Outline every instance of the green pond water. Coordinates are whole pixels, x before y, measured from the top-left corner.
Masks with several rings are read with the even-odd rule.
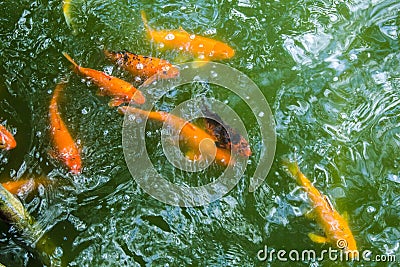
[[[400,258],[400,49],[399,43],[400,5],[398,1],[359,0],[349,1],[156,1],[152,2],[83,0],[73,1],[71,14],[73,29],[66,24],[61,1],[22,1],[0,1],[0,119],[15,135],[18,145],[15,150],[0,153],[0,182],[28,178],[46,180],[33,192],[19,196],[25,206],[56,246],[56,254],[65,266],[398,266]],[[243,118],[253,152],[245,173],[236,186],[224,197],[205,206],[184,208],[167,205],[155,199],[142,190],[132,177],[125,162],[122,144],[123,117],[107,105],[110,98],[96,95],[97,88],[72,72],[61,52],[66,51],[81,65],[107,72],[134,83],[133,77],[118,68],[104,57],[103,49],[126,50],[139,54],[160,57],[176,62],[183,60],[176,51],[161,51],[146,39],[139,11],[145,9],[151,26],[156,29],[177,29],[181,26],[186,31],[226,42],[236,50],[234,58],[221,62],[241,71],[254,81],[268,101],[275,119],[277,140],[275,157],[270,172],[256,192],[249,192],[249,183],[258,161],[261,142],[259,127],[255,116],[242,100],[230,91],[205,84],[182,87],[170,92],[155,106],[167,112],[183,101],[199,95],[205,95],[224,101]],[[318,253],[331,246],[312,243],[306,234],[319,231],[318,225],[304,216],[310,209],[306,195],[282,167],[283,158],[296,159],[305,175],[328,197],[340,213],[346,213],[360,251],[368,250],[372,260],[377,255],[396,256],[398,262],[344,262],[327,258],[314,261],[281,261],[276,257],[262,261],[256,256],[260,250],[314,250]],[[55,85],[62,80],[69,81],[59,101],[61,114],[81,149],[84,167],[81,175],[70,175],[61,162],[52,158],[49,132],[48,107]],[[172,167],[163,156],[160,141],[160,124],[150,122],[146,140],[151,159],[157,171],[170,181],[195,186],[204,184],[214,179],[223,171],[223,167],[213,166],[196,174],[187,174]],[[0,222],[0,263],[9,266],[42,266],[38,259],[17,241],[9,226]]]

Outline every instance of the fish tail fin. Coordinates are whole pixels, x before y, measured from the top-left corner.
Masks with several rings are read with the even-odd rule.
[[[106,58],[111,59],[113,59],[115,56],[116,52],[112,51],[113,50],[104,49],[103,52],[106,57]]]
[[[66,59],[72,63],[76,69],[79,69],[79,65],[65,52],[62,52],[62,53]]]
[[[144,10],[140,10],[142,11],[140,12],[143,23],[148,33],[152,32],[151,31],[151,29],[148,23],[147,17],[145,12]]]

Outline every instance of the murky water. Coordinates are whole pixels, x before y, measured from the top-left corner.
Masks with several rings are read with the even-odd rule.
[[[303,216],[309,209],[305,196],[296,184],[281,168],[281,158],[297,158],[303,171],[323,193],[327,194],[341,213],[348,212],[349,221],[360,250],[370,250],[373,255],[396,255],[400,260],[400,89],[399,16],[400,4],[396,1],[257,1],[190,2],[183,1],[144,3],[133,1],[85,1],[75,0],[72,8],[73,30],[66,25],[60,1],[1,1],[0,83],[0,123],[5,122],[15,135],[18,145],[14,151],[0,153],[0,173],[2,182],[23,177],[47,177],[52,183],[20,197],[27,208],[56,244],[63,263],[70,266],[246,266],[292,266],[275,258],[272,262],[260,262],[256,253],[266,245],[271,249],[313,249],[320,251],[329,247],[310,242],[307,233],[318,231],[318,226]],[[104,58],[102,49],[127,50],[140,54],[162,57],[174,62],[182,60],[175,52],[160,51],[146,40],[139,10],[145,10],[151,26],[160,29],[184,28],[188,32],[205,35],[229,43],[236,51],[235,57],[225,63],[245,73],[258,85],[269,102],[276,120],[278,141],[276,157],[271,171],[262,186],[252,194],[248,192],[249,179],[257,162],[256,149],[243,179],[227,196],[204,207],[182,208],[165,205],[143,192],[132,178],[125,163],[121,141],[123,117],[107,105],[109,98],[97,96],[95,86],[88,84],[72,72],[61,52],[68,52],[79,64],[112,73],[127,80],[133,79]],[[82,150],[84,169],[80,176],[69,175],[61,164],[50,157],[48,107],[55,84],[64,79],[70,80],[60,103],[62,115]],[[250,110],[230,92],[200,87],[169,93],[159,107],[166,110],[195,95],[207,94],[225,101],[245,119],[252,147],[256,148],[260,140],[256,120]],[[15,243],[6,224],[0,223],[0,262],[8,266],[36,266],[41,265],[26,249]],[[149,147],[154,147],[153,161],[161,165],[165,161],[157,152],[160,147],[157,133],[149,139]],[[324,261],[290,263],[302,266],[343,266],[343,262]],[[172,180],[182,174],[172,169],[159,167]],[[222,170],[215,167],[201,175],[208,179]],[[370,261],[363,266],[382,266]]]

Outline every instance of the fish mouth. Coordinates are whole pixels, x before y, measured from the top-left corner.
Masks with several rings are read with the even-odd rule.
[[[71,169],[71,171],[70,172],[75,175],[82,173],[81,172],[81,168],[79,167],[78,167]]]
[[[16,147],[16,145],[7,143],[8,142],[2,142],[4,143],[0,143],[0,149],[9,150],[10,150]]]
[[[246,157],[250,157],[252,154],[251,150],[249,149],[244,152],[244,153]]]
[[[138,91],[136,92],[135,92],[132,99],[138,104],[143,104],[147,101],[146,100],[142,92]]]

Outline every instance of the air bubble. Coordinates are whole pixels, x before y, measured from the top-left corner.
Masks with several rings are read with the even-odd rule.
[[[352,61],[357,60],[357,58],[358,58],[356,54],[351,54],[350,57],[351,62]]]
[[[145,67],[144,66],[142,63],[138,63],[136,66],[136,69],[141,70]]]
[[[389,174],[388,176],[388,180],[392,181],[393,182],[400,183],[400,177],[397,175],[393,174]]]
[[[371,206],[368,206],[367,208],[367,212],[370,213],[372,213],[376,211],[375,207]]]

